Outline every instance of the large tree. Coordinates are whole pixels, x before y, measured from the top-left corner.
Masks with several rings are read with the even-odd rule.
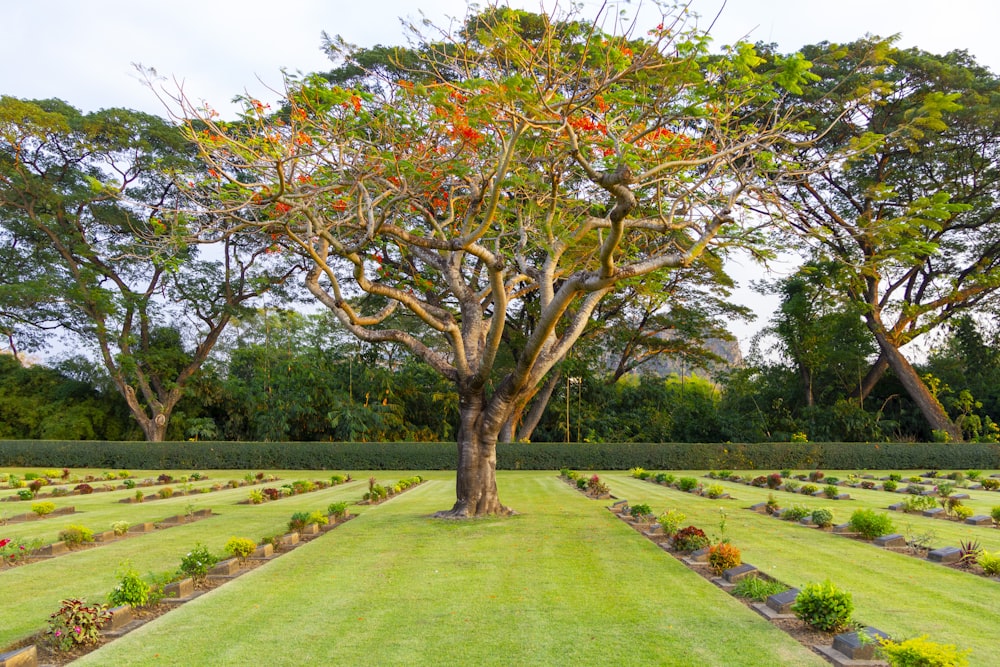
[[[401,344],[455,385],[459,400],[457,499],[447,518],[504,513],[495,481],[497,436],[517,405],[574,346],[601,301],[629,281],[697,263],[707,250],[762,243],[761,229],[734,213],[743,201],[759,198],[783,165],[789,141],[801,141],[811,128],[788,112],[761,119],[752,112],[802,84],[810,65],[798,56],[785,59],[781,69],[759,75],[754,48],[742,43],[720,56],[709,56],[707,36],[684,27],[685,14],[667,18],[641,38],[566,15],[555,18],[492,6],[456,28],[425,38],[414,27],[416,47],[402,52],[397,67],[368,69],[342,41],[330,41],[334,55],[357,67],[364,84],[349,90],[318,76],[289,78],[283,108],[272,114],[261,101],[246,99],[246,112],[237,125],[221,122],[212,110],[174,95],[212,173],[190,192],[206,209],[229,212],[226,228],[205,230],[210,234],[265,230],[278,248],[307,257],[312,264],[306,286],[358,339]],[[537,318],[511,366],[496,363],[511,311],[529,295],[537,299]],[[421,326],[408,329],[392,326],[397,311]]]
[[[900,349],[960,313],[991,307],[1000,283],[1000,80],[962,51],[936,56],[915,49],[897,50],[888,43],[867,39],[842,47],[825,44],[803,50],[818,63],[814,71],[824,79],[793,103],[814,109],[817,124],[838,119],[835,128],[802,153],[804,166],[814,160],[825,165],[794,177],[783,193],[791,227],[810,242],[817,257],[837,264],[836,280],[830,283],[860,309],[881,354],[859,387],[862,399],[890,367],[932,428],[960,441],[961,432]],[[830,161],[830,156],[861,145],[868,149],[850,160]],[[873,47],[885,51],[878,67],[865,66],[863,60]],[[854,108],[858,88],[874,92],[865,108]]]
[[[175,179],[190,177],[201,168],[180,130],[162,118],[119,108],[84,114],[60,100],[27,101],[5,96],[0,103],[0,256],[5,268],[0,274],[0,308],[8,337],[13,341],[20,332],[54,327],[72,333],[71,342],[97,354],[148,440],[163,440],[172,411],[230,319],[248,301],[273,286],[261,267],[266,248],[235,236],[215,243],[207,260],[172,232],[185,228],[187,221],[179,217],[165,218],[164,211],[177,211]],[[18,275],[7,276],[9,267],[17,267]]]

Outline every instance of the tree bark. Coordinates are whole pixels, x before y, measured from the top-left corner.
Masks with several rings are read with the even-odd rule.
[[[918,373],[896,347],[891,343],[878,323],[869,320],[869,326],[875,337],[881,351],[881,355],[897,377],[910,397],[916,405],[932,430],[947,432],[952,442],[962,442],[961,430],[948,416],[943,407],[920,377]]]
[[[532,435],[540,422],[542,417],[554,391],[561,379],[561,372],[553,372],[547,380],[532,402],[531,407],[521,424],[517,434],[518,441],[530,441]]]
[[[858,388],[851,393],[851,398],[857,398],[862,402],[868,397],[885,373],[889,366],[885,353],[881,353],[876,361],[869,369],[865,376],[861,381]]]
[[[434,517],[458,519],[481,516],[512,514],[511,510],[501,504],[496,483],[496,448],[498,432],[491,432],[485,427],[484,418],[485,399],[478,391],[476,396],[460,396],[460,424],[457,437],[458,460],[456,478],[456,502],[450,510],[437,512]]]

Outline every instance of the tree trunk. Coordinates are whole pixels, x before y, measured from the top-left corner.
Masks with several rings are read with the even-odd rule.
[[[962,431],[948,416],[942,405],[932,393],[916,371],[900,352],[888,339],[876,322],[868,324],[873,331],[883,357],[919,409],[932,430],[947,432],[952,442],[962,442]]]
[[[868,397],[884,374],[889,366],[885,353],[881,353],[877,360],[870,368],[860,383],[858,388],[851,393],[851,398],[857,398],[862,402]]]
[[[456,476],[456,501],[452,509],[438,512],[433,516],[439,518],[466,518],[479,516],[511,514],[511,510],[500,504],[496,482],[496,456],[497,432],[490,433],[484,426],[484,399],[480,392],[475,396],[460,396],[460,424],[457,436],[458,460]]]
[[[532,435],[540,422],[553,393],[561,378],[561,372],[553,372],[535,397],[531,405],[531,408],[521,424],[517,436],[518,441],[530,441]]]

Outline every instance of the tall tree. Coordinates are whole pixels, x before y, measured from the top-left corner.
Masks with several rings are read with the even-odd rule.
[[[900,348],[959,313],[985,308],[995,300],[1000,283],[1000,80],[963,51],[936,56],[915,49],[897,50],[885,42],[864,40],[842,47],[824,44],[804,50],[824,80],[793,103],[812,107],[816,124],[837,120],[835,128],[801,154],[806,167],[816,160],[827,165],[790,179],[784,195],[790,225],[811,243],[817,256],[840,264],[844,292],[861,310],[881,354],[862,385],[863,396],[886,369],[890,367],[932,428],[960,441],[961,433]],[[874,48],[883,50],[886,58],[876,67],[866,67],[861,58]],[[858,89],[874,92],[867,108],[850,110]],[[867,145],[865,153],[850,160],[832,161],[830,155]]]
[[[694,264],[708,249],[762,243],[760,228],[732,213],[741,202],[759,197],[785,168],[781,156],[811,128],[790,113],[761,120],[748,113],[808,79],[808,62],[792,56],[781,71],[755,73],[759,60],[752,46],[741,44],[720,57],[708,57],[708,37],[684,27],[685,14],[667,18],[642,38],[608,32],[571,14],[553,17],[491,6],[456,28],[425,39],[415,27],[417,47],[399,62],[410,75],[383,77],[384,68],[368,70],[342,42],[334,54],[361,69],[367,85],[347,90],[316,76],[288,79],[285,110],[271,115],[262,103],[249,98],[238,130],[178,95],[191,134],[216,177],[201,182],[190,194],[215,211],[255,211],[255,216],[230,214],[224,234],[263,229],[281,247],[310,258],[307,288],[360,340],[402,344],[455,385],[459,399],[456,504],[440,516],[459,517],[507,512],[499,498],[495,477],[497,436],[514,408],[574,346],[601,301],[628,281]],[[529,293],[538,297],[538,319],[511,367],[496,363],[512,310]],[[415,333],[389,325],[398,309],[422,325]]]
[[[5,281],[0,292],[7,321],[38,327],[60,326],[96,352],[148,440],[163,440],[171,414],[191,377],[202,364],[229,320],[248,301],[273,285],[261,268],[266,248],[242,238],[216,239],[211,252],[216,259],[199,259],[199,248],[179,242],[173,233],[188,223],[182,218],[164,219],[163,210],[177,210],[174,178],[193,175],[199,167],[191,146],[178,129],[160,118],[128,110],[114,109],[85,114],[59,100],[26,101],[4,96],[0,101],[0,232],[4,260],[16,260],[25,270],[23,282]]]

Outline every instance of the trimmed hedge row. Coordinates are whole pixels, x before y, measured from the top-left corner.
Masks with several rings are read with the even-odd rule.
[[[581,470],[625,470],[636,466],[651,470],[839,469],[844,470],[883,469],[1000,469],[1000,445],[987,443],[951,444],[925,443],[760,443],[747,444],[711,443],[504,443],[497,446],[498,469],[555,470],[566,468]],[[0,467],[84,467],[114,469],[231,469],[402,470],[455,470],[457,454],[456,443],[222,442],[174,442],[22,441],[0,441]]]

